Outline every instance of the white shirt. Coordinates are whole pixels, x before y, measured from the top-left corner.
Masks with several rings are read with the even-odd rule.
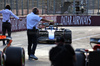
[[[31,13],[27,15],[27,29],[33,29],[33,27],[36,27],[37,30],[39,28],[37,26],[40,21],[41,21],[42,17],[41,17],[37,15],[32,12]]]
[[[2,22],[6,22],[8,19],[8,22],[12,22],[10,20],[11,15],[12,16],[17,19],[19,19],[19,17],[18,17],[12,13],[13,12],[8,9],[4,9],[6,10],[1,10],[0,12],[3,16]]]

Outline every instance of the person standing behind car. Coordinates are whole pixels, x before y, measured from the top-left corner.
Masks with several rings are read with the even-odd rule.
[[[11,24],[10,17],[12,16],[17,19],[21,20],[23,19],[18,19],[20,18],[13,14],[13,12],[11,10],[11,9],[10,5],[6,5],[4,10],[2,10],[1,9],[0,14],[2,14],[3,17],[2,22],[3,22],[2,25],[2,35],[5,35],[6,33],[6,29],[8,33],[8,36],[11,37]],[[3,45],[6,45],[4,39],[3,41]],[[8,44],[8,41],[7,42]]]
[[[75,55],[75,53],[73,49],[70,45],[65,45],[64,42],[64,38],[62,37],[57,37],[56,41],[56,45],[58,46],[53,47],[49,52],[49,59],[51,62],[51,66],[74,66],[74,61],[76,60]]]
[[[33,8],[31,13],[27,15],[26,20],[27,18],[27,30],[28,44],[28,54],[29,60],[33,59],[37,60],[39,59],[35,56],[35,52],[37,45],[37,38],[38,34],[37,36],[38,28],[37,26],[40,21],[51,22],[51,21],[44,19],[43,18],[39,16],[39,9],[35,7],[36,8]],[[52,23],[53,23],[53,22],[52,21]]]

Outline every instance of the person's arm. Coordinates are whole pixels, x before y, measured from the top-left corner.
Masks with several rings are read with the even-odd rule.
[[[13,16],[15,18],[20,20],[21,21],[23,20],[18,17],[13,13],[12,12],[11,10],[11,16]]]
[[[41,21],[48,22],[49,24],[53,24],[56,23],[52,20],[41,19]]]
[[[45,19],[41,19],[41,21],[50,22],[52,21],[50,21]]]
[[[11,16],[12,16],[17,19],[19,19],[19,17],[17,17],[14,13],[13,14],[11,10]]]
[[[65,44],[67,45],[65,45],[66,47],[70,52],[73,56],[74,61],[78,60],[76,58],[75,52],[72,46],[70,45]]]
[[[72,46],[69,47],[71,47],[71,51],[73,55],[73,59],[75,63],[77,59],[76,58],[75,52]]]

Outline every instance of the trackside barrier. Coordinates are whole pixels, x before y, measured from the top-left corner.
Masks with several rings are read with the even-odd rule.
[[[62,26],[100,26],[100,16],[91,16],[87,15],[86,17],[86,15],[82,16],[81,14],[81,16],[75,15],[71,16],[57,16],[57,21],[59,24],[60,22]]]
[[[26,30],[26,17],[19,17],[22,18],[22,21],[16,20],[18,19],[11,18],[12,29],[10,30],[15,31],[19,31]],[[0,32],[2,32],[2,18],[0,18]]]
[[[22,21],[17,20],[13,18],[11,20],[12,27],[12,31],[17,31],[26,30],[26,18],[25,17],[21,17],[22,19]]]
[[[49,20],[53,20],[58,23],[60,23],[60,27],[61,25],[64,26],[100,26],[100,16],[96,16],[84,15],[69,15],[59,16],[55,15],[57,16],[41,16],[41,17]],[[12,31],[19,31],[26,30],[26,17],[19,17],[22,18],[22,21],[17,20],[13,18],[11,18],[12,27]],[[2,30],[2,18],[0,18],[0,33]]]

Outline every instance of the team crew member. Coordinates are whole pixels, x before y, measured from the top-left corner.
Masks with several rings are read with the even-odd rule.
[[[38,60],[39,59],[35,56],[35,52],[37,45],[37,37],[38,27],[37,26],[40,21],[51,22],[51,21],[41,18],[43,17],[38,16],[39,12],[39,9],[37,8],[33,8],[31,13],[27,15],[27,29],[28,43],[28,50],[29,60],[32,59]]]
[[[3,22],[2,25],[2,34],[5,35],[7,29],[8,35],[10,38],[11,36],[11,24],[10,17],[12,16],[17,19],[22,20],[18,18],[20,17],[18,17],[12,13],[10,5],[6,5],[5,9],[0,11],[0,15],[1,13],[3,17],[2,22]],[[3,41],[3,45],[6,45],[4,39]],[[8,41],[7,40],[7,42],[8,42]]]

